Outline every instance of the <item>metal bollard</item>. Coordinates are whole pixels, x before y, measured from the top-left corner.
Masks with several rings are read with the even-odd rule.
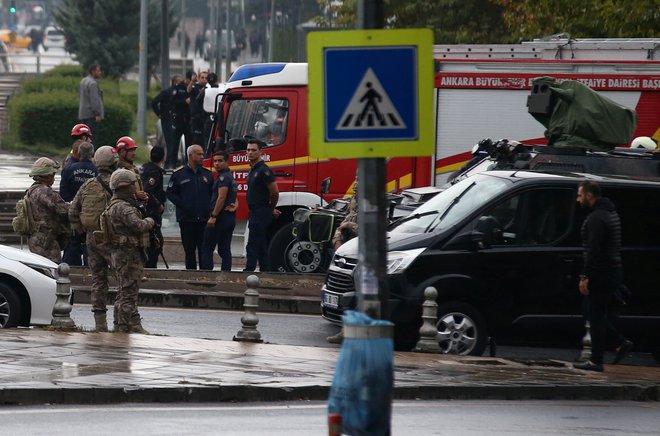
[[[437,299],[438,293],[435,287],[427,287],[424,291],[424,296],[425,300],[423,304],[423,312],[422,314],[423,324],[419,331],[420,335],[420,338],[416,345],[414,351],[419,352],[436,353],[440,352],[440,348],[436,338],[438,332],[436,324],[437,320]]]
[[[51,326],[55,328],[69,329],[76,327],[74,322],[70,317],[72,306],[70,303],[71,289],[70,285],[71,281],[69,277],[70,271],[70,266],[66,263],[61,263],[58,268],[58,275],[56,289],[56,301],[53,308]]]
[[[581,361],[586,361],[590,360],[591,356],[591,344],[590,325],[589,321],[585,321],[585,335],[583,336],[582,343],[583,347],[580,353],[578,360]]]
[[[246,281],[247,285],[247,289],[245,292],[244,304],[245,312],[241,319],[242,327],[233,338],[234,341],[238,341],[255,342],[259,343],[263,342],[260,332],[257,329],[257,325],[259,321],[258,316],[256,312],[259,304],[259,294],[257,290],[259,286],[259,278],[255,275],[248,276]]]

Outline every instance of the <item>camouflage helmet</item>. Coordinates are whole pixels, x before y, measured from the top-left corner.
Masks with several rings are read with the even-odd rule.
[[[132,185],[136,182],[137,178],[136,174],[132,171],[125,169],[119,169],[113,173],[110,179],[110,188],[113,190]]]
[[[95,152],[94,156],[94,160],[95,164],[99,167],[112,167],[118,160],[117,154],[112,147],[108,146],[102,146]]]
[[[41,157],[35,161],[29,174],[30,177],[43,176],[49,176],[55,174],[59,168],[59,164],[53,160],[49,158],[45,157]]]

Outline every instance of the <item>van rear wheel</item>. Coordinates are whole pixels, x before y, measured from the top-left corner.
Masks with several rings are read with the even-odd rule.
[[[477,356],[482,355],[487,344],[488,335],[485,320],[479,311],[469,304],[460,302],[450,302],[439,305],[437,315],[437,334],[436,338],[442,352],[448,354],[469,355],[473,355]]]

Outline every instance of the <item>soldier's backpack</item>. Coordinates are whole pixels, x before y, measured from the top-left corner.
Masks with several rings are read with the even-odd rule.
[[[17,234],[21,236],[30,236],[33,232],[33,228],[34,226],[30,204],[29,195],[34,188],[33,186],[26,191],[24,196],[16,202],[16,215],[12,220],[12,227]]]
[[[117,244],[118,240],[114,232],[114,229],[108,213],[110,208],[114,205],[124,200],[116,199],[109,202],[102,211],[99,217],[99,229],[93,232],[93,236],[97,245]]]
[[[88,232],[92,232],[100,229],[100,217],[112,197],[112,192],[108,184],[103,181],[99,175],[87,183],[81,205],[80,220],[82,227]]]

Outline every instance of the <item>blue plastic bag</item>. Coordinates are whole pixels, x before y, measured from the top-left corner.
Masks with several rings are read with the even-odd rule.
[[[393,392],[393,342],[391,334],[392,322],[375,320],[360,312],[348,311],[343,316],[345,336],[334,374],[328,405],[328,414],[338,413],[342,416],[343,434],[354,436],[369,435],[390,435],[391,411]],[[350,326],[358,326],[357,337],[352,337]]]

